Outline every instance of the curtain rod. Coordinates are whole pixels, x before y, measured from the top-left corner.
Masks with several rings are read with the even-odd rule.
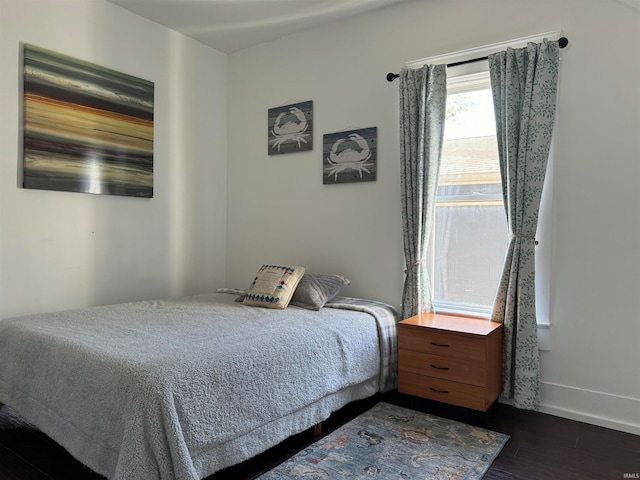
[[[467,60],[446,64],[446,67],[453,67],[485,60],[488,60],[488,55],[483,57],[475,58]],[[566,37],[560,37],[558,40],[559,47],[564,48],[568,45],[569,41]],[[387,81],[392,82],[399,77],[399,74],[392,73],[388,73],[386,76]]]

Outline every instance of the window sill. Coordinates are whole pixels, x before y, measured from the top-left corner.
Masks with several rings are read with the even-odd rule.
[[[435,312],[439,314],[443,314],[463,316],[487,320],[491,320],[491,312],[480,309],[468,308],[457,308],[453,305],[436,302],[434,304]],[[538,351],[551,351],[551,333],[550,331],[551,325],[548,321],[537,322]]]
[[[436,313],[443,314],[463,316],[473,317],[488,320],[491,318],[491,311],[489,308],[485,308],[469,305],[439,302],[434,302],[434,309]]]
[[[549,322],[540,323],[540,321],[537,325],[538,347],[539,351],[551,351],[551,341],[550,328],[551,326]]]

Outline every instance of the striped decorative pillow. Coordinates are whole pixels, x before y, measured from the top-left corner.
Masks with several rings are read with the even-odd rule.
[[[340,293],[341,289],[351,283],[346,277],[340,275],[316,274],[306,273],[302,278],[296,289],[289,304],[307,309],[318,311],[328,302],[334,299]]]

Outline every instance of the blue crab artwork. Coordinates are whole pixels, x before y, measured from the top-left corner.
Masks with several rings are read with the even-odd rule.
[[[369,181],[376,181],[377,163],[377,127],[367,128],[324,135],[323,144],[323,184]]]
[[[312,125],[312,101],[308,101],[275,108],[269,109],[268,113],[269,127],[269,155],[279,154],[311,150],[313,133]]]

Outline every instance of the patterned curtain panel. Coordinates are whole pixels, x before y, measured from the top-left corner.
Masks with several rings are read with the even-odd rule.
[[[540,44],[531,43],[525,48],[508,50],[488,56],[496,120],[503,194],[510,234],[509,246],[491,320],[504,323],[503,382],[503,397],[511,399],[518,408],[537,409],[539,402],[539,364],[535,302],[535,238],[540,200],[547,166],[555,114],[559,56],[558,42],[544,42]]]
[[[403,69],[400,74],[400,129],[401,191],[404,249],[406,269],[401,312],[402,318],[407,318],[420,313],[433,311],[430,281],[425,260],[427,248],[434,223],[436,190],[441,156],[446,106],[446,67],[442,65],[430,66],[426,65],[420,69]]]

